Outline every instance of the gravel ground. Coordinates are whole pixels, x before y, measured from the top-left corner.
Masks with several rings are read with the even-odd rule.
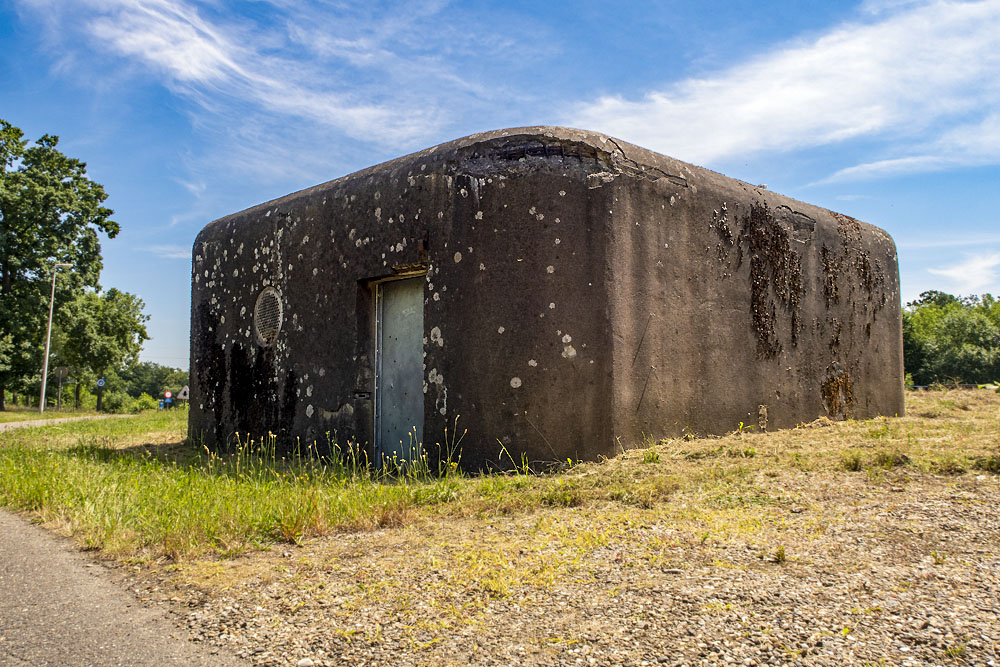
[[[1000,665],[1000,485],[997,475],[972,472],[950,477],[900,468],[875,477],[867,473],[785,471],[762,476],[758,484],[779,501],[678,521],[676,505],[634,510],[615,505],[538,510],[521,516],[417,519],[405,527],[330,537],[230,561],[206,562],[133,573],[132,585],[140,596],[181,609],[193,641],[225,648],[259,665],[707,665],[717,664],[904,665]]]

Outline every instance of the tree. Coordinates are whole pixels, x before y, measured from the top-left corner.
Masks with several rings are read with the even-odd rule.
[[[997,380],[1000,376],[1000,304],[989,294],[982,296],[957,297],[937,291],[923,292],[918,300],[908,303],[903,315],[904,362],[906,370],[917,384],[954,381],[965,383],[983,383]]]
[[[137,398],[143,393],[156,397],[161,397],[164,391],[169,390],[176,394],[183,386],[188,384],[188,373],[179,369],[161,365],[153,362],[137,362],[117,371],[125,392],[131,396]]]
[[[114,211],[102,205],[107,197],[102,186],[86,177],[86,163],[66,156],[57,149],[58,136],[45,135],[29,146],[20,129],[0,118],[0,330],[7,339],[2,343],[4,361],[0,366],[0,409],[4,408],[5,390],[39,369],[53,266],[57,263],[70,263],[74,267],[57,281],[56,302],[60,306],[86,285],[96,290],[102,265],[98,232],[113,238],[119,231],[119,225],[110,219]]]
[[[143,342],[148,339],[145,323],[149,318],[142,311],[144,305],[141,299],[131,294],[112,288],[103,293],[86,289],[62,309],[60,318],[63,331],[61,357],[68,366],[75,369],[78,378],[87,376],[100,378],[110,371],[117,371],[125,366],[136,362]],[[98,391],[97,410],[102,408],[102,394]]]

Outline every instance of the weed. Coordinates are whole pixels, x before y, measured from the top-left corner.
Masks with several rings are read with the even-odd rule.
[[[543,492],[540,498],[542,504],[545,505],[563,507],[575,507],[583,504],[583,500],[580,494],[574,489],[565,487],[561,483]]]
[[[773,558],[773,562],[780,564],[786,562],[787,559],[785,547],[784,545],[779,545],[776,549]]]
[[[944,647],[944,654],[948,657],[958,659],[964,658],[967,654],[967,647],[963,642],[955,645],[949,645]]]
[[[872,467],[865,469],[868,482],[872,484],[881,484],[884,478],[885,472],[883,469]]]
[[[945,455],[935,460],[931,460],[930,469],[937,474],[950,475],[960,475],[966,472],[967,468],[962,459],[953,455]]]
[[[888,421],[884,421],[876,428],[868,431],[867,436],[872,439],[879,440],[888,439],[891,434]]]
[[[841,454],[841,466],[845,471],[858,472],[864,468],[864,464],[861,451],[855,450],[849,450]]]
[[[974,461],[973,468],[984,471],[996,474],[1000,474],[1000,453],[987,456],[977,457]]]
[[[943,565],[947,559],[947,555],[943,553],[940,553],[936,551],[932,551],[931,554],[933,561],[937,565]]]
[[[910,458],[906,455],[897,451],[889,451],[883,450],[876,453],[874,457],[874,465],[884,469],[891,469],[895,467],[902,466],[910,462]]]
[[[744,448],[730,448],[727,453],[729,457],[736,458],[753,458],[756,454],[756,449],[752,447],[746,447]]]
[[[641,462],[647,464],[654,464],[660,462],[660,456],[654,445],[651,445],[644,450],[641,458]]]

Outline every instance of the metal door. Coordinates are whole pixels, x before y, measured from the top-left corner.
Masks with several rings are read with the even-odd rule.
[[[411,278],[384,282],[376,286],[376,307],[375,452],[378,465],[395,460],[399,462],[413,461],[420,455],[424,420],[423,367],[423,323],[424,277]]]

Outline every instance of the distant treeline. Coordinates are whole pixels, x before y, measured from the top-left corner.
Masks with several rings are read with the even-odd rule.
[[[959,383],[982,384],[1000,380],[1000,303],[991,295],[960,297],[938,291],[926,291],[916,300],[907,304],[903,313],[904,364],[908,383],[922,385],[937,383]]]
[[[96,410],[98,394],[102,397],[101,411],[120,413],[132,413],[148,409],[155,409],[167,390],[176,397],[189,382],[188,371],[151,362],[131,362],[115,370],[109,370],[104,374],[104,387],[98,387],[96,374],[85,369],[73,369],[63,384],[62,403],[66,408]],[[37,377],[31,382],[25,383],[22,391],[7,393],[7,404],[38,406],[39,381]],[[55,377],[46,388],[50,406],[54,408],[59,387],[59,380]]]

